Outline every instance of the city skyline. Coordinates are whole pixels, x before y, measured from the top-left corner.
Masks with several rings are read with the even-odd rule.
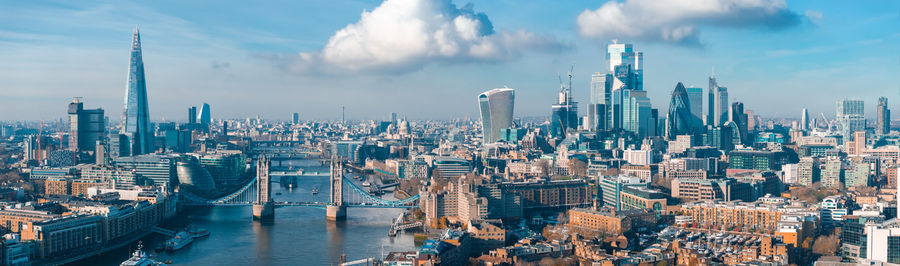
[[[666,111],[671,88],[680,81],[688,87],[701,87],[714,66],[719,84],[729,88],[730,101],[740,101],[761,117],[799,118],[802,108],[833,118],[833,103],[846,97],[867,101],[866,117],[874,121],[877,97],[898,95],[897,66],[886,54],[894,53],[900,35],[888,31],[896,13],[828,2],[815,6],[802,2],[761,1],[761,6],[747,6],[701,14],[687,5],[680,7],[681,14],[666,17],[666,23],[685,25],[688,36],[677,40],[664,38],[663,24],[650,23],[636,33],[600,28],[595,14],[615,9],[635,18],[656,14],[654,10],[642,9],[638,0],[615,3],[523,4],[475,1],[473,7],[459,1],[393,1],[298,4],[284,9],[310,11],[331,11],[334,18],[311,22],[312,18],[289,19],[284,13],[273,14],[272,18],[230,30],[224,18],[168,9],[162,4],[133,4],[110,6],[91,3],[63,4],[14,3],[3,17],[17,22],[0,25],[0,53],[6,58],[0,67],[9,70],[0,75],[0,113],[0,119],[53,120],[62,117],[58,111],[73,97],[83,97],[85,103],[108,110],[122,109],[121,90],[126,32],[138,24],[142,28],[151,120],[185,121],[184,109],[204,101],[217,108],[214,119],[253,117],[258,114],[267,119],[290,120],[292,112],[300,112],[302,120],[337,120],[344,104],[348,119],[386,119],[392,111],[417,119],[476,118],[478,110],[469,98],[487,88],[509,86],[517,89],[517,117],[545,116],[559,85],[555,75],[575,63],[572,93],[576,102],[589,102],[591,74],[606,71],[605,47],[614,39],[636,45],[644,53],[645,87],[653,108]],[[468,29],[461,26],[450,45],[467,51],[429,56],[442,42],[398,39],[405,44],[421,44],[422,53],[384,55],[392,58],[329,58],[335,49],[352,49],[354,44],[339,41],[347,34],[372,37],[390,14],[411,10],[410,17],[445,13],[475,24]],[[570,19],[523,21],[502,11],[511,7],[527,14],[559,15]],[[726,16],[760,11],[760,20],[730,21]],[[492,45],[501,50],[480,53],[475,44]],[[294,31],[291,26],[328,25],[321,28]],[[828,37],[807,45],[790,40]],[[785,105],[781,99],[800,98],[800,106]],[[323,64],[322,70],[303,69],[304,63]],[[50,26],[77,19],[84,25]],[[446,25],[448,21],[427,21],[428,27]],[[281,26],[258,32],[276,21],[286,22]],[[709,21],[696,23],[694,18],[706,16]],[[254,11],[276,9],[267,4]],[[433,29],[411,32],[414,37]],[[633,18],[616,22],[628,25]],[[33,18],[36,13],[53,14]],[[359,65],[362,59],[372,65]],[[339,74],[350,78],[334,79]],[[383,44],[381,39],[367,41]]]

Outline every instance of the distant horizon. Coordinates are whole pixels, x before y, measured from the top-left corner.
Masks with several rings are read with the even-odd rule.
[[[220,6],[190,5],[175,8],[165,2],[107,4],[90,2],[64,3],[13,2],[0,15],[0,86],[0,119],[50,120],[65,116],[65,107],[73,97],[82,97],[87,108],[103,108],[113,122],[121,119],[131,31],[136,25],[141,27],[151,121],[185,117],[187,108],[209,102],[213,117],[286,117],[297,111],[303,120],[339,120],[341,104],[347,107],[347,118],[375,120],[395,112],[418,120],[478,117],[477,95],[486,90],[507,86],[517,91],[515,117],[548,116],[559,85],[556,73],[564,73],[574,64],[573,94],[585,112],[591,73],[606,72],[605,48],[609,42],[630,43],[644,54],[644,83],[653,107],[665,114],[671,91],[678,82],[707,91],[706,80],[714,69],[720,85],[728,88],[731,102],[739,100],[761,117],[797,117],[805,106],[811,115],[833,117],[835,102],[846,97],[866,100],[866,117],[874,117],[877,97],[888,97],[891,110],[900,109],[900,66],[897,61],[900,34],[889,30],[898,26],[900,2],[883,2],[878,10],[841,2],[763,1],[733,9],[723,8],[710,15],[690,4],[671,7],[677,15],[667,16],[659,23],[639,23],[642,18],[659,16],[655,10],[643,9],[633,1],[597,3],[587,2],[566,3],[534,2],[528,4],[477,0],[472,6],[450,0],[359,2],[291,3],[240,10],[238,2],[223,2]],[[412,18],[427,22],[424,29],[411,29],[409,36],[379,37],[392,32],[387,22],[403,23]],[[432,39],[434,29],[451,26],[458,31],[442,40]],[[420,20],[436,16],[454,17],[472,23],[465,26],[439,20]],[[613,20],[601,13],[621,10],[627,19]],[[744,12],[760,12],[752,19],[734,20]],[[666,25],[683,25],[677,36]],[[355,41],[343,38],[349,34],[368,39]],[[397,13],[410,14],[410,18],[393,17]],[[231,21],[227,17],[241,17],[247,20]]]

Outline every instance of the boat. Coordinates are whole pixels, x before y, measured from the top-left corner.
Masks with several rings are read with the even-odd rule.
[[[370,185],[370,183],[366,181],[367,182],[363,182],[362,185],[365,187],[369,187]]]
[[[175,251],[180,249],[192,243],[194,238],[193,236],[186,232],[180,231],[173,237],[166,242],[166,251]]]
[[[282,193],[280,192],[276,192],[276,195],[282,195]]]
[[[210,233],[207,229],[201,228],[196,228],[192,226],[188,233],[189,234],[194,238],[200,238],[207,237],[211,234]]]
[[[120,266],[149,266],[164,265],[166,264],[151,259],[150,255],[146,253],[142,250],[143,247],[142,242],[139,242],[136,250],[132,254],[130,258],[120,263]]]
[[[318,194],[318,190],[317,188],[313,188],[311,191],[313,195],[314,195]]]

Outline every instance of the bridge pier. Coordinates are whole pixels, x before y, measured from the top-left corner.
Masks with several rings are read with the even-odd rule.
[[[332,221],[341,221],[346,220],[347,213],[347,209],[346,205],[327,205],[326,208],[326,219]]]
[[[253,220],[269,220],[274,219],[274,213],[275,209],[274,202],[270,201],[260,204],[258,203],[253,205],[252,210]]]

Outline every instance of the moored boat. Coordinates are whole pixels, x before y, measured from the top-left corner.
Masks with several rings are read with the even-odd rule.
[[[166,242],[166,251],[175,251],[180,249],[192,243],[194,239],[192,235],[184,231],[180,231],[173,237]]]

